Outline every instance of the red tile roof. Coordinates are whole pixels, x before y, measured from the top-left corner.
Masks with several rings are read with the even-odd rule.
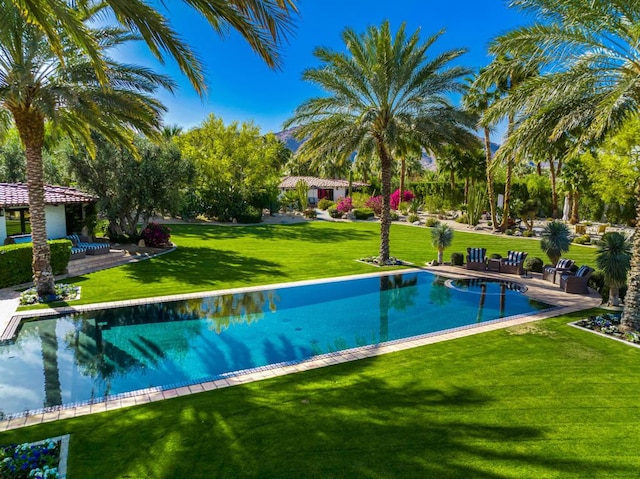
[[[45,185],[45,203],[51,205],[81,203],[91,203],[97,201],[97,197],[88,193],[83,192],[75,188],[49,185]],[[21,183],[0,183],[0,207],[17,207],[29,205],[27,184]]]
[[[328,179],[306,176],[288,176],[283,178],[279,185],[279,188],[285,188],[289,189],[296,188],[296,184],[301,180],[305,181],[310,188],[329,188],[348,187],[349,183],[348,180],[334,179]],[[368,186],[368,183],[353,181],[351,186],[355,187]]]

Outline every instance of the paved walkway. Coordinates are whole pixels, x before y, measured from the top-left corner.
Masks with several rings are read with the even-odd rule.
[[[274,377],[402,350],[485,332],[514,326],[594,307],[600,305],[600,297],[593,291],[588,295],[577,295],[567,294],[560,290],[558,286],[542,280],[540,275],[533,274],[526,278],[513,275],[506,275],[497,273],[469,271],[459,267],[444,266],[422,268],[451,278],[468,277],[485,277],[514,280],[528,287],[526,295],[559,307],[529,315],[524,315],[482,323],[443,332],[428,334],[412,338],[322,355],[297,363],[278,364],[258,368],[239,374],[232,373],[220,379],[168,389],[158,387],[111,396],[105,400],[101,398],[93,401],[74,405],[50,408],[46,410],[25,412],[0,422],[0,431],[19,428],[31,425],[100,412],[157,401]],[[64,310],[82,310],[150,302],[155,302],[218,294],[222,291],[215,291],[176,296],[82,306]],[[27,316],[54,314],[60,312],[55,310],[39,310],[26,313]],[[372,274],[368,276],[390,273],[386,271]],[[221,292],[237,292],[238,289]],[[269,284],[269,289],[278,286]],[[264,286],[251,289],[260,289]]]

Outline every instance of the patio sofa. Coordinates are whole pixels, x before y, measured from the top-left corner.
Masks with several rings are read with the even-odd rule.
[[[483,271],[487,269],[486,248],[467,248],[467,252],[465,268],[468,270],[479,270]]]
[[[109,253],[110,249],[109,243],[88,242],[88,238],[82,237],[76,234],[66,236],[72,243],[71,259],[78,259],[83,257],[82,252],[86,255],[97,255]]]
[[[528,254],[527,252],[512,251],[508,251],[507,257],[500,260],[500,272],[502,273],[524,275],[524,262]]]
[[[589,266],[583,265],[575,273],[565,273],[560,276],[560,288],[568,293],[581,294],[588,294],[588,281],[591,275],[595,270]]]
[[[543,279],[551,282],[555,284],[559,284],[560,282],[561,275],[566,273],[570,273],[572,268],[574,264],[574,261],[569,259],[561,259],[554,265],[556,266],[548,264],[543,267]]]

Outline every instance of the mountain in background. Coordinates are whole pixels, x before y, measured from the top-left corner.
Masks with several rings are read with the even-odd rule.
[[[303,142],[294,138],[295,128],[291,128],[273,134],[282,141],[283,141],[288,148],[294,153],[295,153]],[[424,168],[432,171],[436,171],[436,164],[434,159],[425,153],[423,153],[421,161]],[[492,142],[491,145],[492,152],[494,155],[500,145]]]

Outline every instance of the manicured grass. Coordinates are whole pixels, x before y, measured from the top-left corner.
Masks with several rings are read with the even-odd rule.
[[[209,478],[213,477],[342,478],[633,478],[637,477],[640,464],[640,430],[637,425],[640,414],[639,350],[565,325],[583,315],[547,320],[345,364],[206,393],[2,433],[0,445],[71,433],[69,478]]]
[[[378,254],[379,246],[379,225],[375,223],[349,223],[312,222],[292,225],[270,225],[239,227],[194,225],[172,225],[172,239],[179,246],[175,252],[146,261],[85,275],[69,281],[82,287],[82,299],[77,304],[138,298],[303,280],[307,279],[373,272],[373,267],[353,261],[360,257]],[[419,265],[436,258],[436,251],[431,245],[430,228],[393,225],[391,233],[391,254]],[[538,256],[546,260],[539,247],[539,241],[531,239],[456,232],[452,246],[445,251],[445,259],[449,258],[452,252],[466,252],[467,246],[486,247],[489,253],[506,254],[509,249],[528,251],[530,256]],[[595,264],[595,248],[574,245],[568,255],[580,264]]]

